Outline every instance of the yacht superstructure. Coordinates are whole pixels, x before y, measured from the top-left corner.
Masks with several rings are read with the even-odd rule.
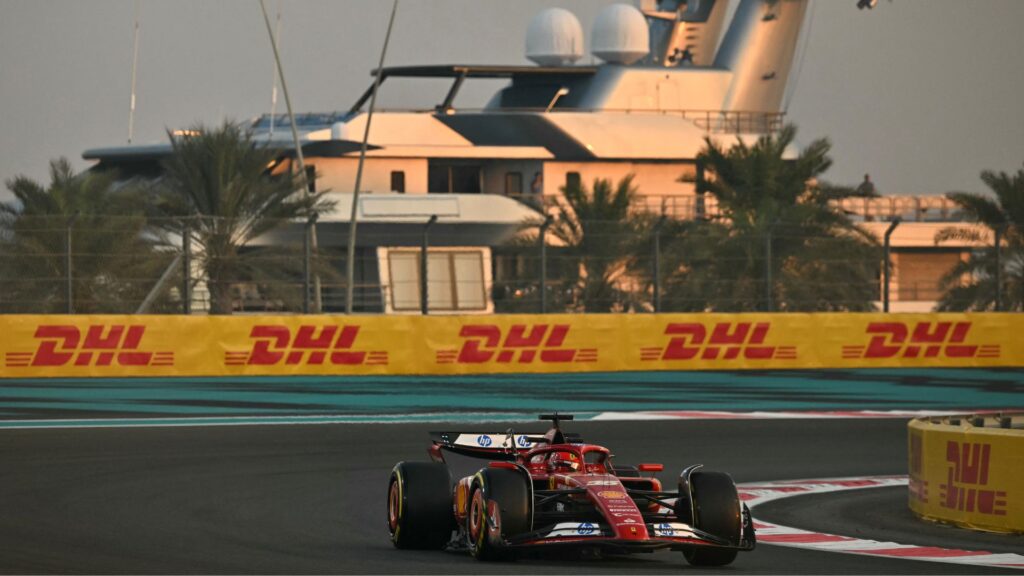
[[[740,0],[728,23],[726,0],[640,0],[637,5],[612,4],[597,15],[589,41],[599,65],[579,65],[584,37],[579,21],[568,11],[556,8],[540,12],[527,27],[526,55],[535,65],[435,65],[388,67],[373,73],[387,91],[389,78],[445,79],[451,84],[444,99],[417,110],[376,110],[370,130],[359,204],[359,259],[370,264],[361,266],[355,283],[363,286],[357,310],[384,312],[418,312],[421,306],[415,284],[419,231],[430,216],[439,217],[431,233],[431,259],[443,260],[449,284],[431,288],[431,312],[469,313],[493,311],[491,249],[515,235],[525,219],[538,219],[560,196],[560,189],[575,180],[588,183],[599,177],[616,181],[631,173],[644,197],[640,207],[680,218],[694,218],[713,208],[696,195],[693,181],[702,177],[696,158],[707,138],[727,145],[739,139],[750,141],[782,127],[784,101],[809,0]],[[349,108],[340,112],[301,114],[296,120],[305,161],[317,173],[316,188],[329,190],[338,202],[336,210],[318,223],[320,247],[328,249],[344,247],[361,142],[368,118],[369,90]],[[101,148],[84,153],[101,168],[115,166],[127,173],[155,174],[170,145]],[[294,155],[294,144],[280,128],[291,120],[268,115],[253,121],[254,134],[287,158]],[[463,84],[481,79],[507,81],[481,110],[458,106]],[[269,244],[297,234],[299,228],[265,238]]]

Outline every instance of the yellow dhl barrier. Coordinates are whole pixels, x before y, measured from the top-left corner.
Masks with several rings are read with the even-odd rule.
[[[290,375],[349,374],[431,374],[819,368],[1024,366],[1024,315],[996,314],[822,314],[519,315],[475,316],[0,316],[0,355],[3,359],[2,377]]]
[[[1024,532],[1024,427],[1024,414],[1020,414],[1013,428],[1000,428],[1000,423],[1007,425],[1015,419],[1011,416],[960,419],[955,417],[912,420],[908,427],[909,468],[910,472],[908,503],[914,513],[925,518],[952,523],[969,528],[1005,532]]]

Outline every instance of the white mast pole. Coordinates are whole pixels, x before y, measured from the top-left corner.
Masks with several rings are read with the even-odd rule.
[[[300,184],[304,193],[308,195],[309,191],[303,153],[297,130],[297,127],[281,63],[277,44],[266,8],[264,0],[259,0],[260,5],[272,47],[282,91],[290,121],[295,151]],[[320,313],[322,309],[320,275],[314,275],[314,313]],[[314,254],[317,249],[317,241],[316,228],[312,227],[310,231],[310,243]]]
[[[135,0],[134,5],[133,30],[132,53],[131,78],[128,127],[128,137],[127,141],[130,145],[133,141],[134,123],[134,118],[136,106],[136,78],[138,49],[140,0]]]
[[[272,139],[275,130],[276,108],[278,97],[278,70],[277,59],[275,58],[273,66],[271,102],[269,133],[269,138]],[[281,0],[278,0],[274,35],[275,39],[275,44],[280,41],[281,14]]]
[[[368,144],[368,139],[378,91],[381,81],[386,54],[398,5],[398,0],[394,0],[387,30],[374,83],[361,147],[351,208],[349,227],[349,236],[347,249],[346,284],[346,314],[352,315],[353,309],[354,284],[355,274],[355,253],[357,233],[357,212],[362,176]]]

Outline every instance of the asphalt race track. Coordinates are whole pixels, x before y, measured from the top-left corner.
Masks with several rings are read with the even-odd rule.
[[[326,425],[0,430],[0,573],[653,573],[698,572],[672,551],[604,560],[543,557],[484,566],[462,553],[397,551],[390,545],[385,526],[385,484],[392,465],[402,459],[426,459],[427,430],[453,427],[428,424]],[[813,420],[582,422],[572,424],[586,439],[611,446],[621,463],[664,462],[666,485],[684,465],[697,462],[732,473],[737,482],[906,473],[905,420]],[[765,519],[871,539],[874,529],[909,544],[1020,550],[1021,537],[966,534],[956,529],[932,526],[922,531],[906,511],[897,491],[882,489],[788,499],[765,505]],[[875,558],[761,545],[718,573],[1013,573],[1008,570],[885,558]],[[542,430],[542,423],[523,425],[523,430]]]

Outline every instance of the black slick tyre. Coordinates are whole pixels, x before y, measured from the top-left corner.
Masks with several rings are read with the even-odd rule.
[[[528,476],[525,471],[513,469],[485,468],[478,473],[470,491],[469,508],[466,521],[466,533],[471,553],[476,559],[485,561],[514,559],[514,553],[503,545],[509,537],[530,531],[532,522],[532,494]]]
[[[394,546],[401,549],[443,549],[450,540],[454,522],[450,471],[445,464],[433,462],[401,462],[394,467],[390,477],[388,489],[388,529]]]
[[[728,541],[734,545],[738,545],[741,537],[742,523],[741,507],[735,485],[731,477],[726,473],[697,471],[690,478],[694,512],[693,527]],[[685,550],[683,554],[689,564],[696,566],[723,566],[732,563],[739,552],[734,549],[726,549],[707,546],[698,546]]]

